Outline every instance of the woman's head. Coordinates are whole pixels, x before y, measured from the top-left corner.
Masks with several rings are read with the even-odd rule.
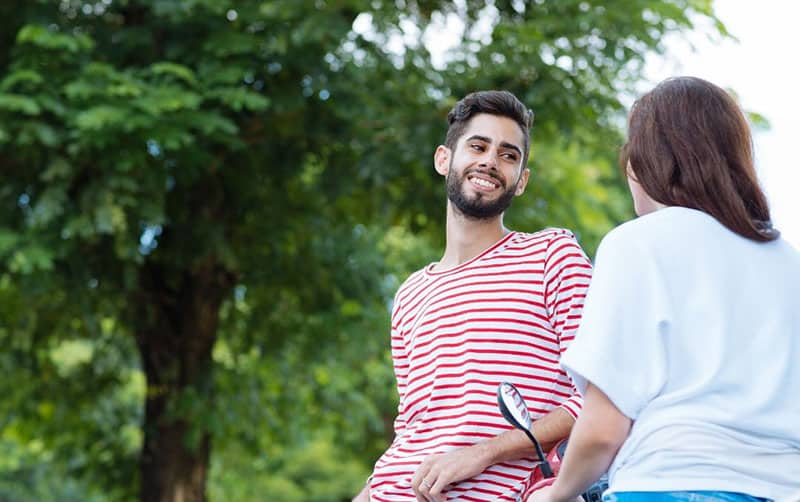
[[[687,207],[707,212],[731,230],[747,238],[758,241],[774,240],[780,234],[772,228],[767,200],[757,181],[753,161],[752,139],[747,121],[737,103],[726,91],[702,79],[691,77],[678,77],[665,80],[634,103],[629,117],[628,140],[621,153],[620,164],[632,180],[632,190],[640,188],[658,205]]]

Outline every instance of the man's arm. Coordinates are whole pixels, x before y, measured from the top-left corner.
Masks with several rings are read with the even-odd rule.
[[[406,283],[404,283],[396,293],[394,298],[391,316],[390,339],[391,352],[399,399],[398,404],[398,412],[393,424],[395,439],[399,436],[406,427],[404,408],[404,403],[408,377],[409,363],[405,346],[405,342],[400,325],[400,320],[402,308],[402,295]],[[361,490],[351,501],[355,502],[370,502],[370,484],[372,477],[372,473]]]
[[[449,485],[476,476],[492,465],[506,461],[529,457],[536,455],[534,446],[524,432],[517,429],[513,429],[482,442],[443,454],[429,455],[420,465],[412,478],[412,488],[419,501],[445,501],[442,491]],[[565,409],[557,407],[533,423],[531,432],[546,452],[559,441],[569,435],[574,419]]]
[[[553,239],[548,245],[544,274],[545,278],[545,299],[550,323],[557,335],[560,355],[566,351],[574,339],[581,320],[584,303],[589,286],[592,273],[591,263],[572,234],[562,233]],[[573,384],[573,394],[560,405],[576,418],[582,406],[582,397]],[[560,373],[564,380],[570,380],[562,367]]]
[[[534,457],[536,453],[534,446],[524,432],[517,429],[513,429],[484,442],[468,448],[478,447],[482,445],[489,459],[487,467],[505,461]],[[559,407],[550,411],[532,424],[531,432],[540,444],[544,452],[548,452],[560,441],[568,437],[575,420],[564,408]]]

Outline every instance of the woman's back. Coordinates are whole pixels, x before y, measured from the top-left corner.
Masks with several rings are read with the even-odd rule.
[[[800,487],[800,254],[782,239],[760,244],[737,235],[701,211],[669,206],[615,228],[604,240],[598,253],[597,266],[575,346],[584,345],[578,352],[604,358],[613,371],[598,369],[595,374],[582,375],[606,393],[624,414],[635,421],[611,468],[612,491],[663,490],[726,490],[779,498]],[[564,362],[570,366],[570,352]]]
[[[769,411],[777,411],[770,407],[783,403],[781,409],[800,412],[800,387],[795,387],[796,395],[787,391],[786,385],[800,385],[800,254],[782,239],[761,244],[738,236],[704,213],[684,208],[668,208],[642,218],[637,232],[661,271],[663,284],[668,296],[668,323],[665,342],[669,359],[667,379],[660,400],[652,404],[674,407],[701,397],[708,409],[704,420],[735,425],[749,424],[746,428],[766,434],[795,432],[798,438],[796,445],[800,448],[800,414],[796,415],[797,422],[780,421]]]

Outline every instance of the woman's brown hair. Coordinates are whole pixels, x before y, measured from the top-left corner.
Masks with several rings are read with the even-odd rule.
[[[628,140],[621,152],[620,165],[624,171],[630,165],[633,176],[651,198],[664,205],[688,207],[706,212],[735,233],[752,240],[763,242],[777,239],[780,233],[772,227],[768,203],[755,175],[751,132],[743,112],[730,94],[712,83],[693,77],[678,77],[665,80],[634,103],[629,117]]]

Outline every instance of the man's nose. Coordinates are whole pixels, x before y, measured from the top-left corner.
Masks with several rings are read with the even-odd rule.
[[[496,152],[488,148],[484,153],[484,154],[480,160],[479,164],[481,167],[485,167],[489,169],[496,169],[498,160],[497,159],[498,156]]]

